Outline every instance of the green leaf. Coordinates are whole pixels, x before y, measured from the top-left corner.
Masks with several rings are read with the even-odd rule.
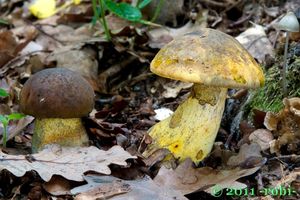
[[[120,17],[129,21],[137,21],[141,19],[142,17],[141,11],[136,7],[134,7],[129,4],[123,2],[121,3],[116,3],[110,0],[106,0],[105,3],[106,6],[108,10]]]
[[[17,120],[22,118],[26,116],[25,115],[21,113],[13,113],[11,114],[10,114],[7,116],[8,120]]]
[[[9,95],[6,90],[5,90],[1,88],[0,89],[0,95],[1,97],[5,97],[9,96]]]
[[[9,120],[8,120],[7,116],[3,115],[0,115],[0,120],[3,125],[7,125]]]
[[[137,6],[140,10],[141,9],[148,5],[152,0],[142,0],[142,2],[141,0]]]
[[[0,24],[3,24],[8,25],[9,24],[6,20],[0,19]]]

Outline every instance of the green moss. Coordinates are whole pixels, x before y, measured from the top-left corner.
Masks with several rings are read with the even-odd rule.
[[[267,70],[264,71],[266,78],[264,86],[258,90],[252,92],[252,96],[251,99],[245,108],[247,114],[253,109],[258,109],[264,111],[268,111],[277,112],[283,108],[283,104],[282,102],[283,98],[282,89],[281,66],[281,62],[282,58],[278,58],[273,66]],[[300,57],[293,55],[289,55],[289,60],[290,62],[288,66],[287,77],[287,81],[288,97],[300,97]],[[290,50],[291,53],[295,47],[293,47]]]

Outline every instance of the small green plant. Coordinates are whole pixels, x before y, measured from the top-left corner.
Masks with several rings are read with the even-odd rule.
[[[12,113],[8,115],[0,115],[0,122],[2,123],[3,127],[3,135],[2,139],[3,143],[3,147],[7,147],[6,146],[8,131],[8,126],[10,121],[13,120],[18,120],[24,117],[26,115],[19,113]],[[4,90],[5,89],[0,88],[0,97],[6,97],[10,95]]]
[[[6,20],[0,19],[0,24],[6,25],[10,25],[9,24]]]
[[[105,34],[108,40],[111,40],[111,36],[109,30],[109,28],[105,19],[105,11],[107,10],[113,13],[119,17],[129,21],[140,23],[148,25],[154,25],[153,23],[142,19],[142,16],[141,9],[148,5],[151,1],[152,0],[144,0],[138,1],[137,5],[133,6],[127,3],[123,2],[117,3],[111,0],[92,0],[92,3],[94,15],[94,23],[96,19],[97,20],[100,21],[104,28]]]
[[[4,90],[5,89],[0,88],[0,97],[6,97],[10,95]]]

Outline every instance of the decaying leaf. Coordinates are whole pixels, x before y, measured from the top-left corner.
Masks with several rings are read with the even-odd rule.
[[[192,87],[193,85],[193,83],[184,82],[180,81],[173,81],[167,80],[161,81],[166,83],[162,83],[162,85],[165,90],[164,92],[163,90],[162,96],[165,98],[176,98],[180,91],[184,89],[188,89]]]
[[[94,90],[98,91],[97,80],[96,82],[98,71],[98,63],[96,59],[96,53],[91,49],[89,49],[85,48],[87,49],[77,50],[64,50],[66,51],[57,50],[55,51],[47,57],[46,62],[56,62],[57,66],[69,69],[76,72],[80,74],[92,85]]]
[[[258,129],[256,130],[250,134],[249,139],[252,142],[256,142],[260,147],[262,151],[266,150],[270,148],[270,143],[273,139],[273,135],[272,134],[269,130],[263,129]]]
[[[219,170],[208,167],[194,168],[191,160],[187,159],[176,168],[175,170],[167,169],[164,166],[160,169],[158,174],[154,180],[157,184],[163,186],[167,186],[177,191],[179,191],[183,194],[188,194],[194,192],[198,190],[204,190],[208,189],[216,184],[221,188],[232,187],[232,185],[237,185],[236,180],[242,177],[250,175],[257,171],[261,166],[257,166],[252,168],[244,169],[238,167],[231,169],[227,169]]]
[[[260,150],[261,152],[260,146],[256,143],[252,143],[250,144],[243,144],[240,148],[239,153],[235,156],[231,156],[227,162],[227,165],[232,166],[236,166],[245,165],[244,162],[248,160],[246,159],[253,158],[261,158]]]
[[[264,125],[268,130],[273,131],[277,129],[278,122],[278,118],[277,115],[271,112],[267,112],[265,117],[264,120]]]
[[[153,180],[148,177],[138,180],[123,180],[110,176],[106,176],[88,175],[83,177],[89,184],[75,188],[71,190],[72,194],[78,194],[76,197],[77,200],[83,199],[87,200],[91,199],[95,199],[95,197],[102,198],[102,199],[110,197],[109,199],[116,200],[141,200],[139,199],[148,200],[155,200],[153,199],[162,200],[183,200],[187,199],[179,192],[169,188],[168,185],[157,185]],[[116,196],[111,196],[114,194]]]
[[[125,160],[131,158],[135,158],[135,156],[131,156],[128,152],[124,151],[120,146],[114,146],[107,151],[100,150],[94,146],[86,147],[63,148],[57,145],[50,145],[40,152],[29,156],[21,155],[8,155],[0,152],[0,170],[6,169],[16,176],[21,177],[28,171],[33,170],[37,171],[43,180],[49,181],[53,175],[60,175],[70,180],[79,181],[83,181],[82,175],[87,171],[93,171],[104,174],[110,174],[111,172],[108,166],[110,164],[114,164],[126,166],[127,164]]]
[[[56,196],[61,195],[71,195],[70,189],[71,191],[71,186],[70,182],[66,179],[60,176],[55,176],[57,175],[53,176],[52,177],[49,182],[45,182],[43,185],[43,188],[49,193]]]
[[[175,27],[177,24],[177,15],[181,15],[184,13],[183,10],[184,1],[182,0],[166,1],[156,0],[152,0],[145,8],[143,12],[151,18],[152,18],[157,14],[156,19],[155,17],[155,22],[164,25],[168,22],[173,24]],[[158,13],[156,13],[158,8],[159,9],[160,9]]]
[[[149,31],[148,34],[150,38],[149,45],[150,47],[155,48],[160,48],[162,47],[171,41],[175,38],[179,37],[187,33],[194,32],[196,32],[201,28],[205,27],[205,25],[201,25],[190,22],[188,22],[183,26],[179,28],[170,28],[166,27],[154,29]]]
[[[272,153],[280,154],[280,148],[286,145],[287,151],[293,153],[297,153],[299,150],[298,146],[300,141],[300,130],[299,126],[300,122],[300,98],[295,97],[288,99],[283,99],[284,107],[279,113],[275,114],[270,113],[266,115],[264,123],[269,130],[273,131],[274,136],[276,139],[272,144],[270,149]]]
[[[89,190],[80,194],[78,194],[75,198],[75,200],[89,200],[102,199],[106,199],[115,196],[126,193],[130,191],[130,189],[129,185],[121,182],[115,181],[116,182],[103,184],[102,183],[101,187],[97,187]]]
[[[261,63],[265,60],[266,55],[268,55],[272,57],[274,57],[274,51],[273,47],[266,34],[263,27],[259,25],[254,24],[254,26],[248,29],[244,32],[242,33],[238,36],[236,38],[249,52],[249,53]]]
[[[11,31],[3,31],[1,32],[0,33],[0,67],[1,67],[14,57],[16,53],[15,51],[18,44]]]
[[[8,130],[9,135],[8,136],[8,140],[12,139],[14,137],[20,133],[27,125],[31,123],[34,119],[32,116],[25,116],[25,117],[19,120],[13,120],[10,124]],[[2,127],[0,130],[0,135],[4,134],[3,133]],[[2,142],[4,141],[0,140],[0,144],[2,144]],[[2,126],[1,124],[0,127]]]

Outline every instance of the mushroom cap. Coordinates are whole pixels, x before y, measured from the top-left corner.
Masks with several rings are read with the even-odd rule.
[[[240,43],[232,37],[222,32],[212,29],[204,28],[199,31],[186,34],[178,39],[175,39],[166,45],[160,50],[152,61],[150,68],[152,72],[160,76],[181,81],[203,84],[216,87],[235,88],[254,88],[262,86],[264,83],[264,78],[263,71],[254,59]]]
[[[40,71],[36,73],[27,80],[22,89],[20,95],[20,109],[23,113],[34,116],[38,118],[79,118],[87,115],[94,107],[94,91],[88,82],[80,75],[74,72],[64,68],[52,68]]]
[[[288,12],[280,21],[274,24],[274,27],[279,30],[282,30],[292,32],[299,32],[299,24],[298,20],[296,16],[293,12]]]

